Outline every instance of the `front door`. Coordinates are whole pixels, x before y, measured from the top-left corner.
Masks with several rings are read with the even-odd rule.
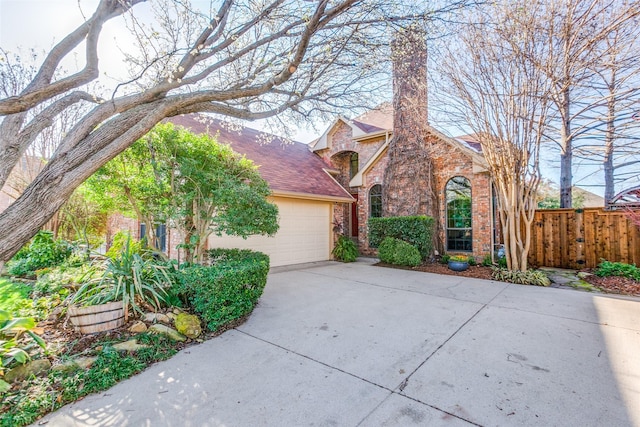
[[[358,194],[356,193],[351,195],[355,200],[355,202],[351,204],[351,231],[350,235],[357,238],[358,236],[359,223],[358,220]]]

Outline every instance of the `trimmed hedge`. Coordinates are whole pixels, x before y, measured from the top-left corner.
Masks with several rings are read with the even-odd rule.
[[[371,247],[378,247],[386,237],[391,237],[402,240],[409,243],[417,248],[422,258],[425,259],[430,256],[433,250],[434,220],[432,217],[424,216],[408,216],[404,217],[369,218],[369,243]]]
[[[417,248],[409,243],[392,237],[386,237],[379,246],[378,254],[381,261],[391,264],[409,266],[418,266],[421,262],[421,257]]]
[[[228,249],[215,249],[208,251],[211,266],[191,265],[180,269],[178,275],[179,279],[173,290],[192,307],[206,323],[209,330],[214,331],[223,325],[233,320],[243,317],[252,311],[264,289],[269,271],[269,257],[262,253],[248,250]]]

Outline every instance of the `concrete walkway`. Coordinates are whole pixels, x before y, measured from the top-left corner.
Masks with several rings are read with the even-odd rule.
[[[377,267],[363,261],[351,264],[328,263],[299,270],[272,272],[260,303],[247,323],[214,339],[188,349],[105,392],[67,406],[40,421],[48,426],[431,426],[499,425],[580,426],[640,426],[640,301],[566,290],[531,287]]]

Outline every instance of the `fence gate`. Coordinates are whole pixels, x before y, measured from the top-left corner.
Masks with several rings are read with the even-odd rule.
[[[596,267],[602,259],[640,265],[640,228],[634,224],[620,211],[606,211],[601,208],[589,208],[585,209],[567,209],[537,210],[532,225],[532,238],[529,259],[530,265],[575,269]]]

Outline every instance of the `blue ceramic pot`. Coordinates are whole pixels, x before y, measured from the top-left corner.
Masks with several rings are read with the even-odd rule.
[[[465,261],[449,261],[448,264],[448,268],[454,271],[458,272],[467,270],[469,266],[469,263]]]

